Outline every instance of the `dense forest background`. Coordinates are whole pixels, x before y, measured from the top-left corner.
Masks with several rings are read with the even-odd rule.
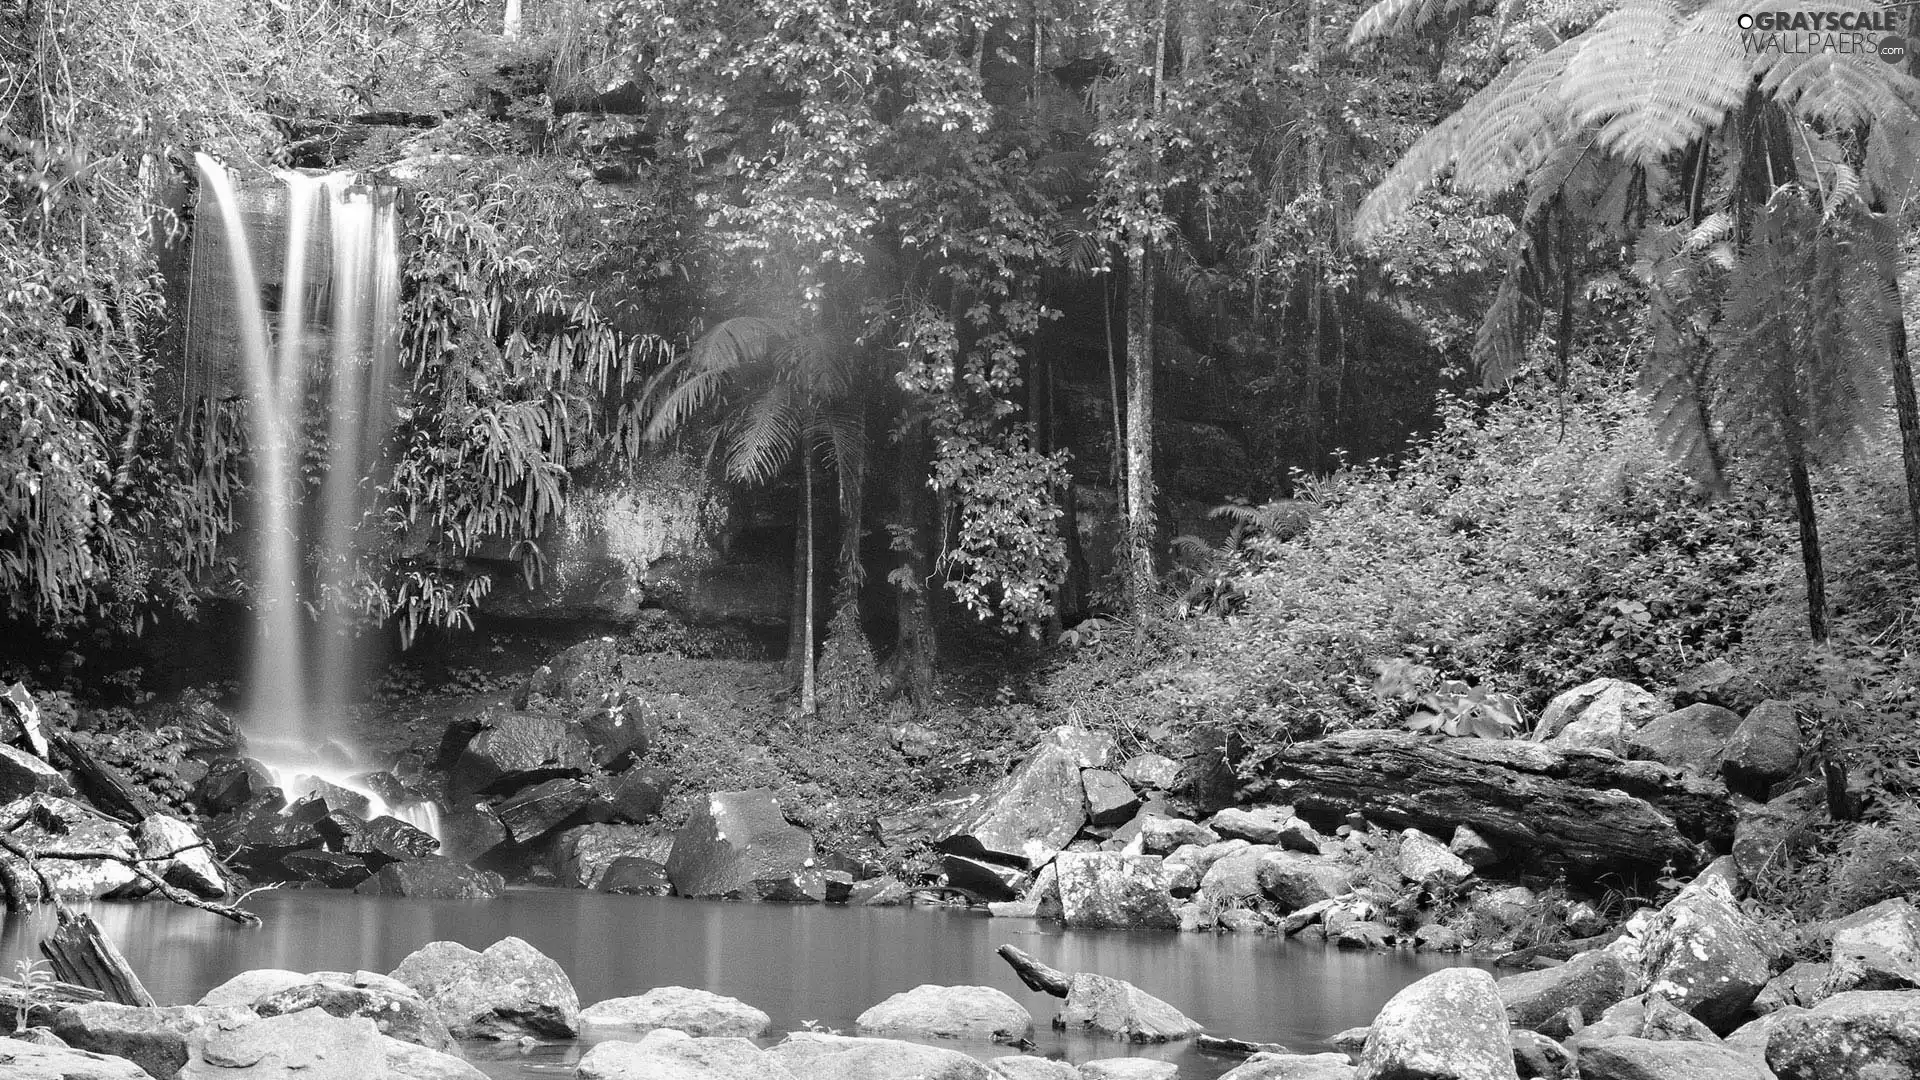
[[[405,214],[404,397],[352,583],[313,600],[406,638],[472,626],[500,582],[541,580],[543,545],[581,485],[684,453],[750,506],[793,569],[788,655],[799,713],[938,718],[962,673],[998,669],[977,700],[1110,723],[1147,741],[1221,731],[1263,743],[1418,714],[1450,734],[1513,732],[1555,692],[1600,674],[1668,690],[1715,661],[1798,703],[1819,744],[1900,794],[1913,791],[1920,441],[1906,341],[1920,141],[1920,83],[1874,54],[1743,52],[1729,2],[1348,0],[884,3],[777,0],[471,0],[32,0],[0,14],[0,568],[14,674],[109,698],[165,689],[125,657],[246,601],[246,403],[184,392],[177,281],[201,151],[241,169],[353,169],[399,186]]]

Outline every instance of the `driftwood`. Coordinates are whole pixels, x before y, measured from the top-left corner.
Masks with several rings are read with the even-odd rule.
[[[1253,1042],[1239,1039],[1202,1034],[1195,1037],[1194,1042],[1195,1049],[1204,1054],[1233,1058],[1246,1058],[1256,1053],[1289,1053],[1282,1044]]]
[[[263,921],[257,914],[237,906],[205,900],[170,884],[144,864],[147,860],[129,858],[116,852],[94,851],[34,852],[7,835],[21,823],[16,819],[0,829],[0,850],[23,862],[38,883],[38,897],[51,899],[54,891],[40,866],[42,859],[78,861],[101,860],[121,863],[168,901],[215,914],[245,926],[260,926]],[[32,901],[20,886],[16,873],[4,860],[0,860],[0,889],[4,889],[6,910],[21,911],[32,907]],[[159,861],[171,857],[176,852],[154,857]]]
[[[1071,976],[1045,964],[1026,952],[1010,944],[1003,944],[995,951],[1012,966],[1016,974],[1029,989],[1063,998],[1068,996]]]
[[[72,771],[81,790],[95,807],[129,824],[138,824],[154,812],[148,801],[119,769],[98,759],[66,733],[55,732],[50,735],[55,763]]]
[[[40,949],[51,963],[56,977],[68,983],[97,990],[110,1002],[137,1007],[154,1007],[157,1003],[120,952],[101,931],[89,915],[74,912],[62,905],[57,908],[58,924],[54,934],[40,942]]]
[[[1724,785],[1650,761],[1625,761],[1599,750],[1563,750],[1518,740],[1438,739],[1397,731],[1351,731],[1279,749],[1256,765],[1258,796],[1318,814],[1338,816],[1357,811],[1370,820],[1395,827],[1412,827],[1444,837],[1462,823],[1520,856],[1593,874],[1620,867],[1652,869],[1670,861],[1684,871],[1704,863],[1709,849],[1724,849],[1731,841],[1735,815]]]

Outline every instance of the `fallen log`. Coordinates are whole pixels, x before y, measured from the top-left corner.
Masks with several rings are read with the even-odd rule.
[[[1071,976],[1050,967],[1024,951],[1010,944],[1003,944],[995,951],[1012,966],[1016,974],[1029,989],[1063,998],[1068,997],[1071,980]]]
[[[1346,732],[1281,748],[1254,765],[1256,795],[1314,814],[1335,818],[1355,811],[1386,826],[1417,828],[1443,838],[1462,823],[1526,859],[1590,874],[1623,867],[1650,870],[1669,862],[1682,870],[1694,869],[1731,844],[1735,813],[1723,784],[1650,761],[1627,761],[1591,748],[1562,750],[1527,741],[1429,737],[1401,731],[1367,730]]]
[[[65,982],[99,991],[107,1001],[135,1007],[155,1007],[157,1003],[120,952],[101,931],[89,915],[75,912],[62,905],[57,908],[58,925],[54,933],[40,943],[40,949],[52,965],[56,977]]]
[[[1221,1037],[1202,1034],[1195,1037],[1194,1042],[1195,1049],[1201,1053],[1214,1056],[1243,1059],[1258,1053],[1268,1053],[1285,1054],[1290,1052],[1284,1045],[1276,1043],[1260,1043],[1228,1037]]]
[[[100,760],[65,732],[55,732],[50,735],[54,763],[73,771],[81,791],[96,808],[129,824],[137,824],[152,814],[153,810],[146,798],[118,768]]]

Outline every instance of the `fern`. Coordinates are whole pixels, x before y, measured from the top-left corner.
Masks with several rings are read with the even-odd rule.
[[[1357,19],[1349,34],[1348,44],[1355,47],[1377,38],[1405,36],[1450,16],[1471,11],[1480,6],[1479,0],[1380,0]]]

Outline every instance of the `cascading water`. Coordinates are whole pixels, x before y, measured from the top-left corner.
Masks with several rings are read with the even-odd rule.
[[[259,582],[255,598],[257,629],[248,666],[245,713],[250,746],[291,801],[327,782],[368,797],[372,814],[387,813],[438,836],[437,809],[427,801],[392,806],[380,794],[355,781],[354,749],[344,725],[353,687],[360,685],[366,666],[351,628],[343,619],[310,619],[307,610],[330,611],[346,605],[354,571],[356,526],[367,509],[365,475],[378,465],[391,411],[389,392],[396,368],[399,289],[398,231],[393,204],[346,174],[279,173],[286,190],[285,254],[277,333],[270,335],[256,266],[232,176],[216,161],[201,153],[195,159],[219,210],[230,256],[255,473],[254,543]],[[300,464],[312,457],[325,462],[315,505],[302,514]],[[326,359],[308,358],[308,327],[314,321],[328,327]],[[315,386],[325,423],[307,423],[308,386]],[[324,443],[309,447],[306,432],[323,428]],[[304,573],[306,551],[312,551],[317,574]],[[311,265],[315,250],[325,251],[325,264]]]

